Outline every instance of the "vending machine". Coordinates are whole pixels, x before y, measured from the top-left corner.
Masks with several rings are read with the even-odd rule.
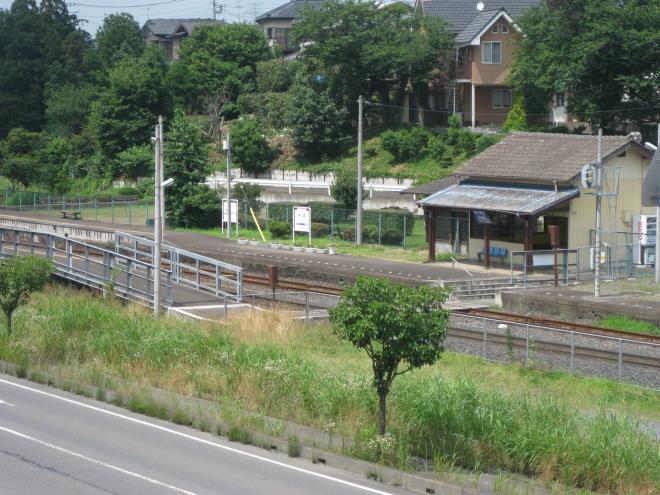
[[[634,231],[633,240],[633,263],[641,265],[655,265],[655,252],[657,225],[657,221],[656,216],[646,215],[633,215],[633,227]]]

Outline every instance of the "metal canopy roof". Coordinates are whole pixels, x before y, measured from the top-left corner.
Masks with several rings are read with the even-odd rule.
[[[520,215],[535,215],[577,195],[579,190],[575,188],[557,190],[536,188],[492,185],[469,184],[465,183],[448,187],[420,201],[418,205],[465,209],[473,209],[509,213]]]

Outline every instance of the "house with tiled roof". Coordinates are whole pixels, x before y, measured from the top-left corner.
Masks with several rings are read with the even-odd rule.
[[[448,115],[457,114],[464,123],[474,128],[482,126],[500,126],[504,121],[514,99],[513,90],[507,83],[516,45],[522,34],[515,20],[529,9],[539,4],[540,0],[417,0],[416,7],[418,14],[440,17],[446,21],[448,29],[455,34],[453,63],[447,80],[430,88],[428,97],[410,94],[406,104],[408,108],[404,112],[404,121],[422,122],[426,125],[444,125]],[[566,122],[567,118],[564,95],[555,95],[549,107],[547,121],[557,124]],[[436,112],[424,112],[425,108]]]
[[[578,252],[587,253],[592,243],[595,214],[595,197],[593,189],[583,181],[582,172],[584,166],[596,162],[598,155],[598,136],[587,135],[513,132],[455,170],[452,177],[411,188],[403,192],[423,195],[418,203],[424,211],[429,242],[429,259],[434,260],[437,251],[453,251],[476,261],[493,248],[509,262],[513,253],[524,251],[541,251],[550,249],[549,225],[558,226],[559,248],[571,250],[572,264]],[[602,160],[607,193],[616,193],[616,198],[607,209],[608,227],[612,232],[631,233],[637,230],[634,219],[641,215],[654,215],[654,208],[642,207],[642,183],[652,158],[652,152],[631,136],[604,136],[602,143]],[[533,263],[547,263],[547,258],[539,254]],[[581,262],[590,263],[587,255]]]
[[[299,16],[303,9],[307,7],[317,9],[323,4],[323,0],[292,0],[256,17],[255,22],[263,29],[264,33],[271,45],[276,46],[286,55],[290,54],[298,50],[299,46],[293,39],[293,23]]]
[[[142,32],[143,40],[148,44],[154,44],[161,47],[165,52],[169,60],[179,60],[179,51],[183,39],[190,35],[195,28],[202,25],[211,24],[223,24],[224,21],[209,19],[197,19],[150,19],[146,21],[142,28]]]

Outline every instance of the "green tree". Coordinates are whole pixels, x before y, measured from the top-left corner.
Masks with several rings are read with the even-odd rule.
[[[259,62],[256,67],[257,90],[261,93],[278,93],[287,91],[293,84],[298,76],[304,68],[301,62],[284,58],[278,58]]]
[[[235,103],[239,94],[255,92],[256,84],[256,67],[259,62],[269,59],[272,55],[266,40],[261,31],[254,26],[243,24],[201,25],[183,42],[180,52],[180,61],[174,65],[169,82],[178,99],[194,109],[200,108],[205,97],[221,92],[226,95],[230,102]]]
[[[255,176],[260,172],[267,170],[270,166],[273,155],[266,138],[255,119],[242,119],[235,122],[231,128],[231,134],[232,160],[248,173],[253,173]]]
[[[40,154],[43,143],[43,137],[41,133],[29,131],[22,128],[15,128],[10,131],[5,140],[0,143],[0,173],[9,180],[15,189],[19,184],[26,188],[38,178],[40,165]]]
[[[124,13],[106,15],[96,34],[96,45],[99,58],[103,66],[109,68],[126,56],[137,58],[144,52],[145,46],[139,25],[132,15]]]
[[[30,295],[34,292],[42,290],[54,272],[54,265],[51,260],[35,256],[19,256],[0,260],[0,307],[7,317],[7,337],[11,335],[14,311],[28,302]]]
[[[114,163],[113,172],[114,177],[123,176],[135,180],[139,177],[149,177],[153,175],[154,155],[153,147],[149,144],[133,146],[119,153]]]
[[[373,385],[379,397],[379,431],[382,436],[386,431],[386,400],[395,378],[413,369],[434,364],[443,352],[449,312],[441,307],[448,297],[447,290],[424,286],[416,288],[379,278],[358,276],[354,285],[346,289],[338,305],[329,312],[331,323],[339,336],[366,352],[372,363]]]
[[[39,183],[44,184],[49,192],[63,193],[67,192],[72,173],[72,169],[73,151],[71,143],[65,138],[58,137],[52,139],[47,145],[39,179]]]
[[[3,41],[0,45],[0,116],[0,138],[5,136],[11,128],[20,127],[35,131],[41,130],[44,120],[45,102],[48,96],[46,88],[69,82],[79,81],[83,78],[86,66],[83,60],[84,53],[90,49],[89,36],[78,28],[78,19],[68,12],[66,4],[63,0],[42,0],[40,7],[35,0],[15,0],[8,10],[0,9],[0,29]]]
[[[346,125],[347,113],[336,106],[334,102],[326,91],[301,82],[294,85],[290,90],[292,108],[287,112],[291,131],[291,137],[294,145],[302,154],[311,159],[336,156],[341,153],[343,146],[347,141]]]
[[[384,105],[398,105],[402,101],[409,83],[422,86],[434,77],[434,70],[443,68],[450,55],[453,44],[452,37],[445,29],[439,17],[416,15],[412,7],[401,2],[385,5],[378,1],[338,0],[327,0],[320,9],[306,8],[294,26],[297,40],[307,42],[302,57],[322,80],[326,81],[331,95],[354,117],[357,113],[356,100],[361,93],[369,99],[373,94]],[[394,114],[384,107],[385,121],[389,122]]]
[[[51,133],[62,136],[71,136],[69,135],[80,133],[87,122],[91,106],[97,95],[98,88],[90,84],[77,85],[69,84],[65,84],[55,89],[50,95],[46,103],[46,116],[47,128]]]
[[[220,223],[220,198],[218,192],[213,190],[206,186],[200,186],[192,195],[182,198],[180,209],[180,216],[182,220],[182,225],[191,228],[207,228],[218,227]]]
[[[210,171],[209,150],[202,133],[193,120],[181,112],[177,112],[172,122],[165,139],[164,159],[165,163],[165,178],[174,178],[174,184],[167,189],[166,200],[166,210],[175,225],[187,225],[195,221],[189,217],[190,211],[183,208],[185,198],[198,194],[201,187]]]
[[[660,2],[647,0],[563,0],[542,2],[517,20],[524,34],[512,65],[511,79],[517,89],[525,93],[529,111],[535,111],[526,97],[539,94],[544,105],[553,93],[566,93],[568,97],[568,111],[577,113],[583,118],[601,122],[603,127],[613,129],[624,119],[633,119],[640,123],[645,120],[657,121],[660,104],[660,16]],[[628,110],[621,112],[610,112],[622,108]]]
[[[171,99],[165,83],[165,76],[167,68],[162,50],[155,48],[148,48],[140,58],[124,57],[109,72],[109,86],[92,106],[90,121],[90,126],[103,154],[108,158],[115,158],[119,152],[132,146],[148,143],[159,115],[168,116],[171,106]]]
[[[518,131],[523,131],[527,130],[527,114],[525,108],[523,96],[519,94],[515,99],[510,111],[509,112],[503,126],[503,132]]]
[[[336,174],[334,183],[331,186],[331,194],[334,200],[343,205],[349,209],[355,209],[357,206],[357,172],[354,168],[343,167]]]

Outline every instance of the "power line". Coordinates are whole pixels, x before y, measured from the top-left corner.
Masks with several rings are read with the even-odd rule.
[[[640,110],[660,110],[660,106],[648,106],[646,107],[638,107],[622,108],[606,110],[601,110],[586,112],[573,112],[577,114],[582,114],[621,113]],[[378,103],[365,101],[366,106],[400,109],[408,109],[408,107],[397,105],[389,105]],[[416,107],[415,109],[425,112],[445,114],[453,114],[453,110],[439,110]],[[526,116],[552,116],[552,113],[530,113]],[[479,115],[502,115],[502,113],[474,112]]]
[[[98,5],[83,3],[71,3],[67,6],[85,7],[90,8],[111,8],[115,9],[134,8],[148,7],[153,6],[175,3],[183,1],[184,0],[165,0],[167,1],[149,3],[145,4],[123,5]]]

